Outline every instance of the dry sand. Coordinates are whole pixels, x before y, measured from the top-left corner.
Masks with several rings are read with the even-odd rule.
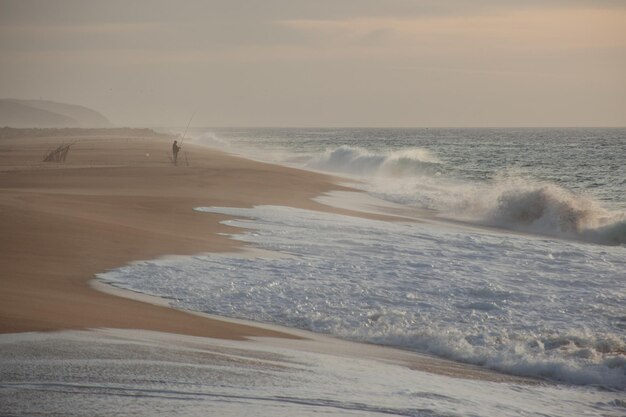
[[[170,160],[171,139],[142,131],[75,131],[81,136],[69,137],[73,131],[38,130],[30,133],[22,131],[19,137],[0,131],[0,333],[100,328],[141,329],[198,336],[239,340],[258,336],[283,338],[281,344],[305,350],[324,351],[350,350],[351,354],[377,357],[401,362],[410,367],[440,374],[497,381],[530,382],[526,379],[507,376],[481,369],[392,349],[342,342],[336,350],[331,339],[303,332],[250,324],[240,321],[207,317],[94,289],[90,284],[96,274],[132,261],[167,255],[233,251],[240,248],[240,243],[220,234],[238,231],[220,223],[226,216],[195,212],[196,206],[222,206],[245,207],[262,204],[282,205],[378,218],[385,217],[378,214],[365,214],[315,203],[312,198],[331,191],[350,190],[337,184],[338,178],[243,159],[212,150],[185,144],[177,167]],[[42,163],[43,155],[60,144],[73,142],[65,163]],[[306,344],[291,345],[301,338],[312,339]]]
[[[95,274],[134,260],[154,258],[166,254],[187,254],[212,251],[233,251],[239,244],[217,233],[234,231],[219,223],[223,216],[194,212],[192,207],[212,205],[246,207],[258,204],[279,204],[305,208],[328,209],[311,201],[312,197],[333,189],[341,189],[330,177],[251,161],[185,144],[177,167],[170,160],[171,140],[166,137],[131,131],[106,136],[106,131],[78,132],[81,136],[54,136],[58,131],[37,131],[37,136],[0,138],[0,318],[0,333],[105,327],[118,328],[138,328],[191,335],[239,339],[248,336],[275,335],[279,333],[254,327],[201,318],[181,311],[117,297],[94,290],[88,284]],[[42,163],[43,155],[60,144],[74,142],[65,163]]]

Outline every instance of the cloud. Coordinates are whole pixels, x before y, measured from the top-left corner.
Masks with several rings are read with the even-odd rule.
[[[366,46],[374,46],[383,44],[394,35],[394,29],[387,27],[382,27],[370,31],[359,37],[353,42],[355,45]]]
[[[586,9],[545,9],[540,11],[533,10],[502,13],[480,16],[441,16],[411,17],[398,19],[386,18],[367,18],[336,20],[293,20],[281,22],[285,25],[299,31],[315,34],[320,44],[326,41],[326,46],[333,47],[350,44],[365,45],[378,45],[385,44],[396,49],[404,47],[429,46],[455,51],[460,47],[475,45],[482,47],[533,50],[585,48],[626,48],[626,10]]]
[[[183,0],[173,3],[169,0],[115,0],[99,1],[69,0],[0,0],[0,24],[22,24],[26,23],[45,24],[86,24],[136,22],[204,22],[211,24],[222,21],[255,23],[276,20],[294,20],[303,19],[322,20],[374,18],[408,18],[422,16],[454,16],[465,17],[512,11],[545,10],[563,8],[596,8],[625,9],[626,5],[623,0],[458,0],[340,0],[266,0],[260,1],[238,0]]]
[[[213,118],[206,124],[349,124],[412,125],[421,123],[452,124],[533,124],[537,117],[551,118],[553,109],[564,108],[561,120],[577,123],[582,119],[598,124],[624,124],[623,114],[626,80],[622,71],[626,64],[626,2],[606,0],[315,0],[180,0],[117,0],[97,1],[71,0],[0,0],[0,51],[3,58],[3,93],[16,97],[43,96],[60,101],[91,104],[109,113],[114,120],[136,122],[153,120],[163,124],[171,114],[188,114],[189,103],[204,102]],[[466,109],[474,109],[485,118],[474,121]],[[155,91],[150,98],[139,91]]]

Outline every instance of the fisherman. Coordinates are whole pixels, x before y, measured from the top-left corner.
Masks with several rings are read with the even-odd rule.
[[[178,146],[177,141],[176,139],[173,143],[172,148],[173,156],[173,160],[174,164],[177,164],[177,161],[178,153],[181,148],[181,146]]]

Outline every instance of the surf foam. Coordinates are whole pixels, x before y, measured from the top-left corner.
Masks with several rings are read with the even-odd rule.
[[[507,138],[491,137],[496,131],[466,131],[467,136],[451,137],[441,136],[446,130],[425,131],[421,130],[356,130],[346,129],[338,131],[282,130],[263,129],[251,131],[230,130],[224,131],[206,131],[195,135],[193,142],[233,152],[253,159],[344,175],[366,181],[355,185],[379,198],[393,202],[438,211],[442,217],[512,230],[611,245],[626,245],[626,210],[606,208],[596,199],[584,192],[610,179],[610,172],[593,165],[585,170],[560,169],[555,165],[546,166],[545,151],[556,157],[586,161],[568,150],[569,142],[559,142],[568,131],[545,131],[548,142],[539,146],[531,140],[533,131],[526,132],[531,138],[521,142],[514,132],[499,132]],[[578,175],[584,175],[584,187],[575,192],[567,189],[565,185],[576,185]],[[319,149],[321,145],[335,142],[347,144]],[[577,136],[580,146],[588,146],[584,139]],[[422,141],[411,137],[411,133],[425,137]],[[427,146],[411,146],[422,142]],[[599,152],[595,146],[589,152]],[[515,161],[525,161],[523,166]],[[593,175],[599,176],[594,182]]]
[[[453,174],[454,170],[443,163],[430,151],[420,148],[375,152],[348,146],[341,146],[314,157],[305,165],[309,168],[359,177],[368,181],[365,185],[354,184],[376,196],[396,203],[407,204],[438,211],[441,216],[492,226],[544,235],[578,239],[597,243],[613,245],[626,244],[626,212],[612,212],[602,207],[599,202],[587,196],[574,193],[554,184],[519,177],[515,170],[508,170],[485,182],[471,181],[455,178]]]
[[[268,345],[269,340],[243,342],[202,338],[134,330],[100,330],[91,331],[71,331],[47,333],[0,334],[0,414],[5,415],[41,415],[43,409],[46,415],[88,415],[93,416],[128,415],[143,416],[166,415],[204,416],[208,415],[231,416],[263,415],[280,417],[293,416],[379,416],[383,415],[435,417],[470,416],[503,417],[523,415],[565,417],[581,414],[587,415],[622,416],[625,404],[616,393],[573,387],[537,386],[459,379],[414,370],[385,361],[370,359],[359,355],[325,354]]]
[[[626,343],[623,326],[625,297],[623,249],[541,238],[439,229],[434,225],[389,223],[280,207],[261,206],[252,209],[208,208],[198,210],[247,218],[226,222],[231,225],[255,230],[235,237],[264,249],[289,254],[289,258],[247,259],[197,255],[184,261],[148,261],[105,274],[104,279],[127,288],[176,299],[181,307],[222,315],[276,323],[352,339],[415,349],[516,374],[543,377],[575,384],[596,385],[617,389],[626,389]]]
[[[381,152],[372,152],[362,148],[347,146],[342,146],[335,149],[327,150],[320,155],[313,157],[305,166],[314,169],[340,173],[364,176],[402,177],[428,174],[437,175],[442,166],[439,160],[430,152],[426,149],[420,148],[411,148],[393,151]]]

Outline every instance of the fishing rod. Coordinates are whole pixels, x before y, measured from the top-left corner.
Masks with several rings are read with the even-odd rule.
[[[180,145],[181,147],[185,139],[186,134],[189,128],[191,122],[196,113],[196,111],[194,111],[194,112],[191,116],[187,125],[180,143]]]

